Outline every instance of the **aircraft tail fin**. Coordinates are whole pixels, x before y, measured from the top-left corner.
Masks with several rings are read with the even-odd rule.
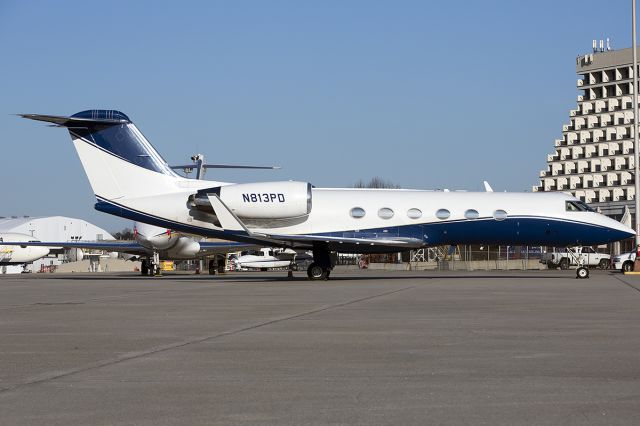
[[[176,188],[175,182],[179,177],[124,113],[113,110],[87,110],[68,116],[61,116],[30,114],[19,114],[24,118],[51,123],[57,127],[65,127],[69,132],[95,195],[104,199],[110,200],[126,197],[138,197],[170,192]]]

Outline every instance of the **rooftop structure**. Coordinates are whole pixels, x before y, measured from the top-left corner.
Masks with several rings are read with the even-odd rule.
[[[634,188],[633,105],[634,90],[633,85],[632,48],[606,52],[601,41],[599,51],[594,40],[594,53],[580,56],[576,59],[577,87],[580,91],[575,109],[570,110],[568,123],[563,125],[561,138],[555,140],[555,151],[547,156],[547,169],[540,172],[540,185],[532,187],[534,192],[559,191],[569,192],[607,215],[620,218],[626,205],[633,211],[635,192]]]

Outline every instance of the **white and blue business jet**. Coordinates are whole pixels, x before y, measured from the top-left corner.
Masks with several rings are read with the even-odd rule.
[[[635,236],[631,228],[595,212],[584,203],[566,193],[449,192],[397,189],[317,188],[306,182],[264,182],[237,184],[184,178],[177,175],[126,115],[116,110],[88,110],[69,116],[23,114],[22,117],[51,123],[68,129],[96,197],[95,209],[114,215],[182,232],[266,246],[279,246],[313,250],[314,260],[307,271],[310,279],[326,279],[332,268],[331,252],[366,253],[395,252],[429,246],[464,244],[496,244],[566,246],[603,244]]]

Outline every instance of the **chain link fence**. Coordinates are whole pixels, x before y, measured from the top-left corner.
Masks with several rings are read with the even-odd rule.
[[[546,265],[540,262],[546,254],[556,250],[552,247],[538,246],[505,246],[483,245],[461,245],[451,246],[433,247],[406,252],[381,255],[345,255],[339,256],[338,264],[345,265],[357,265],[361,268],[378,269],[427,270],[532,270],[548,269]],[[599,248],[599,252],[613,254],[613,247]]]

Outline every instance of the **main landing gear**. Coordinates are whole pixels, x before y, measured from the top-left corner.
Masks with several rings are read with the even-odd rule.
[[[161,273],[159,257],[159,253],[155,252],[153,254],[153,258],[142,259],[141,264],[141,275],[146,276],[148,275],[153,276],[161,276]]]
[[[314,262],[310,264],[307,270],[307,275],[310,280],[326,280],[328,279],[333,266],[331,260],[330,253],[327,246],[322,244],[314,244],[313,249],[313,254]]]
[[[226,270],[226,255],[222,254],[217,254],[211,259],[209,261],[208,267],[210,275],[215,275],[216,273],[220,274],[224,274]]]

